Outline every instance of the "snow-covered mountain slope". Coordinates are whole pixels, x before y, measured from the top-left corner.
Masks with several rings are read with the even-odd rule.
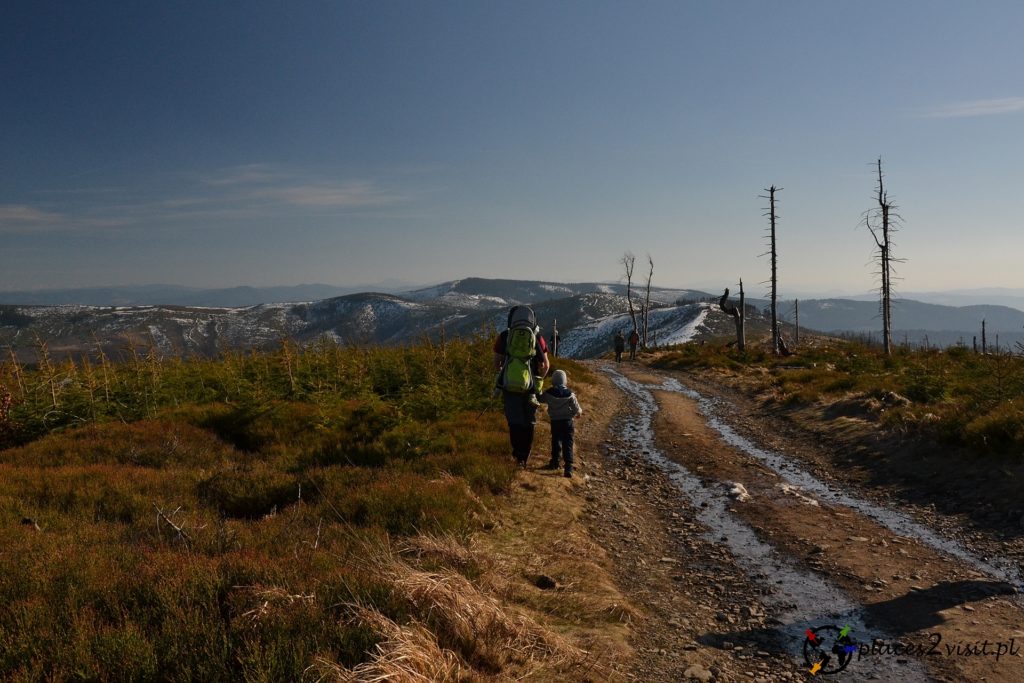
[[[12,347],[23,361],[36,360],[38,338],[45,341],[53,357],[95,353],[98,349],[115,358],[139,349],[155,348],[159,353],[213,356],[228,350],[271,347],[286,338],[302,343],[325,337],[343,344],[401,344],[427,337],[489,335],[504,327],[509,305],[485,295],[453,297],[445,293],[428,303],[385,294],[359,294],[300,304],[270,304],[234,309],[175,307],[0,306],[0,344]],[[614,294],[594,292],[536,303],[534,307],[544,335],[550,339],[557,325],[562,340],[561,355],[586,357],[606,352],[615,327],[630,328],[626,297]],[[705,303],[651,309],[651,341],[661,344],[680,343],[699,333],[709,308]]]
[[[626,338],[632,330],[632,322],[628,312],[600,318],[575,328],[561,335],[560,354],[568,357],[581,358],[592,357],[606,353],[613,349],[613,341],[616,331],[621,331]],[[698,333],[708,315],[710,308],[710,304],[691,304],[657,309],[652,309],[649,315],[649,328],[648,343],[652,346],[664,346],[684,343],[693,339]]]
[[[507,310],[512,305],[526,303],[534,307],[544,334],[550,336],[557,325],[563,341],[562,351],[584,356],[605,351],[611,343],[610,327],[632,328],[625,320],[628,307],[623,283],[576,283],[468,278],[400,294],[358,293],[301,303],[262,304],[244,307],[160,306],[0,305],[0,345],[12,347],[23,360],[35,360],[37,339],[45,341],[54,357],[92,352],[98,347],[115,355],[129,348],[142,349],[152,346],[163,353],[214,355],[230,349],[268,347],[286,338],[305,343],[323,336],[347,344],[405,343],[425,336],[491,334],[504,327]],[[949,307],[901,299],[893,303],[894,339],[912,344],[925,340],[931,345],[970,344],[985,319],[989,341],[1007,349],[1023,341],[1024,312],[1000,306]],[[651,342],[662,344],[689,339],[731,338],[732,324],[713,304],[718,296],[695,290],[651,287]],[[803,327],[824,332],[867,335],[880,328],[876,301],[800,300],[800,320]],[[747,297],[749,324],[764,317],[765,300]],[[779,315],[788,322],[796,315],[792,302],[782,302]],[[706,309],[703,320],[688,317],[694,306]],[[634,286],[633,301],[637,307],[646,292]],[[148,295],[165,296],[158,287]],[[246,297],[259,293],[246,290]]]

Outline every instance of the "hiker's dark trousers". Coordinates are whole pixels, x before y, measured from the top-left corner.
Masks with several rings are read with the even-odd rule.
[[[530,394],[517,394],[509,392],[504,392],[504,411],[508,423],[510,440],[513,455],[518,462],[525,464],[530,454],[534,437],[534,431],[536,420],[537,406],[530,401]]]
[[[552,442],[551,455],[551,463],[558,464],[560,457],[563,459],[565,468],[571,468],[573,464],[573,455],[574,427],[573,420],[555,420],[551,421],[551,438]]]

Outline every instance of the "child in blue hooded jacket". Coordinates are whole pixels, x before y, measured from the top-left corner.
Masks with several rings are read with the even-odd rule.
[[[564,477],[572,478],[573,466],[574,419],[582,414],[582,409],[575,394],[568,388],[566,372],[557,369],[552,376],[552,386],[539,396],[540,402],[547,405],[551,426],[552,451],[550,461],[543,469],[558,469],[561,459],[564,463]]]

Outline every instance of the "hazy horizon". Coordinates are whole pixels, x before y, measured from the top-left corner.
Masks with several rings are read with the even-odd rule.
[[[429,288],[450,282],[472,279],[500,279],[534,281],[530,278],[490,278],[476,273],[434,282],[416,283],[391,278],[371,283],[338,284],[326,282],[305,282],[294,284],[259,284],[243,283],[220,287],[207,287],[185,284],[149,282],[118,284],[106,284],[78,287],[40,287],[29,289],[0,289],[0,293],[23,292],[43,293],[57,291],[117,289],[172,288],[197,291],[214,290],[228,290],[241,288],[264,289],[286,289],[306,287],[325,287],[351,290],[355,293],[367,293],[377,291],[399,293]],[[995,297],[1024,298],[1024,288],[980,287],[940,290],[900,291],[894,292],[894,299],[912,299],[916,296],[933,297]],[[861,299],[878,295],[877,289],[857,291],[823,288],[780,289],[780,299],[791,300],[795,298],[821,299],[836,298]],[[723,287],[718,285],[698,284],[659,283],[655,281],[652,286],[659,289],[702,291],[711,294],[720,294]],[[763,285],[744,283],[748,298],[764,300],[768,295]],[[563,284],[595,283],[604,284],[625,284],[625,280],[539,280]],[[734,293],[738,291],[734,286],[728,285]]]

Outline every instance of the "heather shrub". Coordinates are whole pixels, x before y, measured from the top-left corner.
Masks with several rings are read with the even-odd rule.
[[[133,357],[121,364],[102,358],[57,366],[43,361],[35,369],[0,363],[0,381],[11,393],[0,435],[0,643],[0,680],[298,680],[318,661],[351,669],[367,664],[385,634],[373,624],[352,618],[352,605],[366,605],[400,628],[428,617],[376,569],[375,554],[389,556],[389,539],[425,533],[465,535],[485,523],[491,497],[506,491],[514,477],[499,403],[488,398],[492,379],[489,339],[399,348],[343,348],[324,343],[303,349],[289,343],[270,353],[232,353],[215,360]]]
[[[1020,455],[1024,450],[1024,358],[1006,353],[980,354],[962,346],[943,350],[896,347],[888,357],[877,348],[862,343],[836,340],[825,344],[797,348],[794,356],[774,357],[757,350],[743,354],[720,346],[688,344],[662,355],[654,364],[669,369],[729,368],[747,375],[763,393],[785,406],[798,407],[854,398],[875,400],[881,410],[880,421],[884,426],[921,432],[951,444],[982,452]]]
[[[199,499],[227,517],[258,518],[270,513],[278,508],[299,500],[302,482],[293,475],[275,469],[260,461],[246,465],[235,465],[221,469],[197,483],[197,494]]]
[[[22,446],[0,450],[0,463],[42,467],[97,464],[113,464],[157,468],[177,466],[206,467],[237,457],[230,445],[224,443],[208,431],[183,422],[170,419],[152,419],[126,424],[118,422],[95,423],[76,428],[57,431]]]

